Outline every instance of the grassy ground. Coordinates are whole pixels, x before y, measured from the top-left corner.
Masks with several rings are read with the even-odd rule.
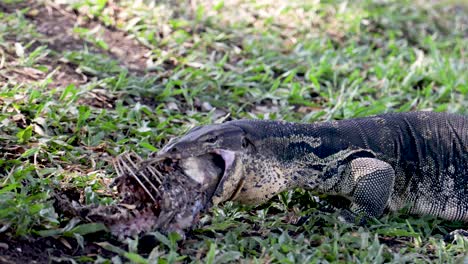
[[[229,203],[204,215],[199,226],[183,241],[176,235],[150,234],[143,238],[118,241],[107,233],[101,224],[80,222],[69,218],[54,207],[53,194],[77,187],[81,192],[73,194],[84,203],[111,204],[115,195],[107,186],[115,175],[110,158],[131,149],[144,156],[158,149],[170,138],[196,125],[210,123],[225,118],[279,119],[305,122],[356,117],[387,112],[426,110],[468,113],[468,5],[458,1],[306,1],[221,1],[43,0],[0,0],[0,262],[24,262],[33,259],[40,263],[50,260],[71,263],[93,262],[98,263],[163,263],[186,262],[222,263],[233,262],[254,263],[357,262],[361,263],[402,262],[467,263],[468,239],[457,236],[454,241],[443,241],[443,235],[464,224],[446,222],[430,217],[414,217],[397,214],[387,215],[366,228],[339,223],[333,214],[318,214],[319,205],[311,194],[300,190],[283,194],[261,207],[247,208]],[[294,225],[298,217],[316,213],[305,225]]]

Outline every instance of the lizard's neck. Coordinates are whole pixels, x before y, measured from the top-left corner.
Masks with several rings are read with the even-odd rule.
[[[321,158],[312,152],[304,155],[296,155],[293,159],[285,160],[277,159],[278,166],[289,188],[302,188],[332,194],[342,192],[339,186],[342,186],[339,183],[344,180],[343,178],[349,168],[347,161],[355,156],[371,156],[374,154],[360,149],[349,149],[340,151],[325,158]]]

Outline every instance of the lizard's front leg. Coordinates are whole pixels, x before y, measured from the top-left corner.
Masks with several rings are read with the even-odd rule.
[[[392,192],[395,179],[395,173],[391,165],[385,162],[375,158],[357,158],[350,161],[343,173],[343,179],[341,186],[338,186],[338,193],[350,199],[351,203],[350,210],[343,210],[340,215],[341,219],[349,222],[356,222],[356,216],[361,216],[365,218],[378,217],[383,213]]]

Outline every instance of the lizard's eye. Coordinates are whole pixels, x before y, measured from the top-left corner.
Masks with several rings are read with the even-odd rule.
[[[215,143],[218,139],[218,137],[216,136],[212,136],[214,137],[211,137],[207,139],[206,140],[207,143]]]
[[[176,147],[174,147],[170,149],[170,152],[174,153],[178,152],[178,148]]]
[[[242,148],[247,148],[249,145],[250,144],[248,140],[246,139],[248,138],[243,137],[241,143]]]

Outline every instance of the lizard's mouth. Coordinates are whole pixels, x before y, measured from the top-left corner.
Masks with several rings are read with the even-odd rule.
[[[214,161],[214,165],[217,166],[223,170],[223,173],[220,179],[225,178],[232,168],[235,160],[235,153],[236,152],[227,150],[221,149],[217,149],[213,151],[213,153],[217,158],[213,159]]]
[[[179,154],[174,155],[170,154],[163,154],[156,157],[155,161],[172,160],[178,163],[187,176],[191,178],[195,181],[202,184],[212,180],[216,177],[218,181],[227,176],[233,167],[236,156],[234,151],[223,149],[213,149],[205,153],[191,156],[192,155],[187,156]]]
[[[235,159],[235,152],[233,151],[222,149],[215,149],[208,153],[198,156],[191,157],[179,160],[179,165],[187,176],[204,187],[202,189],[209,189],[208,195],[207,199],[211,199],[212,193],[222,179],[228,176],[233,168]]]

